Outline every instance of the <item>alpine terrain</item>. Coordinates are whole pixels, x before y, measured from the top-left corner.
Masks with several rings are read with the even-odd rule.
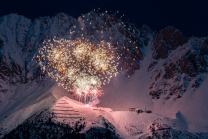
[[[18,138],[32,139],[39,138],[52,138],[56,139],[61,138],[125,138],[134,139],[138,138],[143,139],[159,138],[161,139],[178,138],[182,139],[187,138],[208,138],[208,74],[208,37],[186,37],[177,29],[171,26],[165,28],[158,32],[152,31],[147,25],[143,25],[140,30],[136,25],[129,22],[124,23],[113,14],[91,12],[81,16],[77,19],[63,13],[59,13],[53,17],[41,17],[33,21],[23,16],[16,14],[11,14],[0,17],[0,138],[7,139]],[[71,93],[64,89],[46,74],[42,70],[36,59],[34,57],[44,40],[49,40],[55,36],[61,38],[74,40],[78,38],[85,38],[95,43],[103,40],[110,43],[113,47],[118,49],[117,53],[120,57],[118,68],[119,74],[111,79],[109,84],[102,85],[103,95],[96,99],[86,106],[74,98]],[[128,111],[130,107],[142,110],[142,112]],[[152,111],[152,113],[147,113],[146,109]]]

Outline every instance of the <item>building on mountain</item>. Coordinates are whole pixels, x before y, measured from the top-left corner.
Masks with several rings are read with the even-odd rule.
[[[139,113],[143,113],[144,111],[140,109],[136,111]]]
[[[147,110],[144,112],[148,113],[152,113],[152,111],[151,110]]]
[[[150,110],[146,110],[146,104],[145,107],[145,111],[144,112],[148,113],[152,113],[152,111]]]
[[[132,111],[137,112],[139,110],[136,108],[129,108],[128,112],[129,111]]]
[[[133,111],[139,113],[143,113],[144,111],[142,109],[134,108],[129,108],[128,112],[129,111]]]

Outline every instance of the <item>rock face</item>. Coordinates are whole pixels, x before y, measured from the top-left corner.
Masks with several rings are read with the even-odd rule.
[[[147,46],[150,40],[155,34],[148,26],[144,24],[141,29],[141,37],[144,41],[144,45]]]
[[[152,49],[154,50],[153,55],[153,59],[157,59],[155,60],[162,59],[166,59],[171,52],[171,51],[176,49],[177,47],[182,45],[187,42],[187,40],[183,34],[178,30],[172,27],[166,27],[166,28],[162,30],[154,37]]]
[[[202,83],[203,83],[203,79],[202,74],[207,74],[208,66],[207,68],[208,61],[207,57],[208,45],[207,40],[208,42],[208,38],[190,38],[189,41],[181,46],[179,46],[170,54],[168,56],[165,60],[161,61],[159,59],[156,63],[151,63],[155,65],[157,63],[163,66],[161,67],[163,68],[154,68],[155,69],[152,76],[152,84],[150,87],[150,91],[149,93],[152,99],[159,99],[163,93],[163,98],[167,100],[171,98],[175,100],[182,97],[183,95],[186,91],[189,85],[193,91],[194,91],[199,88]],[[150,70],[152,68],[150,65],[149,70]]]
[[[179,138],[197,138],[206,139],[208,137],[206,133],[192,133],[187,131],[181,130],[177,130],[170,127],[164,124],[156,123],[154,123],[150,125],[149,128],[151,134],[148,136],[144,138],[147,139],[154,139],[152,138],[162,139]]]

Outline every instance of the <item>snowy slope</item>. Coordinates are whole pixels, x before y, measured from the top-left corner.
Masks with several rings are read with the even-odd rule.
[[[203,131],[208,132],[208,126],[207,128],[208,123],[207,116],[208,118],[208,113],[207,96],[208,98],[207,89],[207,74],[200,75],[203,79],[203,83],[200,88],[195,91],[192,90],[190,85],[187,90],[184,94],[182,98],[181,98],[176,101],[171,99],[167,101],[168,100],[162,99],[152,100],[147,92],[149,92],[149,88],[151,84],[151,80],[150,77],[152,73],[147,71],[147,69],[142,69],[146,66],[144,65],[140,70],[136,71],[134,75],[129,77],[130,78],[125,78],[120,76],[116,78],[113,78],[111,82],[107,85],[102,88],[105,94],[102,98],[100,98],[101,102],[98,106],[110,107],[114,110],[126,110],[129,108],[134,107],[142,109],[146,109],[145,108],[153,110],[153,112],[176,119],[176,114],[179,110],[184,117],[185,121],[187,125],[187,130],[192,131],[199,131],[197,132]],[[157,65],[159,70],[162,65]],[[144,63],[146,62],[144,59]]]
[[[178,119],[173,119],[162,116],[157,114],[151,113],[150,114],[144,113],[139,114],[135,112],[123,111],[114,111],[109,108],[99,107],[90,107],[83,106],[83,104],[64,96],[64,97],[60,98],[56,103],[51,109],[52,109],[55,115],[53,120],[57,121],[61,123],[71,123],[82,118],[86,124],[85,127],[80,133],[85,133],[93,127],[101,127],[105,128],[105,124],[102,122],[109,122],[111,126],[111,127],[108,128],[113,131],[117,134],[122,138],[138,138],[145,135],[146,136],[151,135],[150,126],[153,124],[159,124],[164,127],[167,128],[171,128],[177,130],[186,130],[186,125]],[[53,110],[55,109],[56,111]]]
[[[44,134],[47,138],[51,138],[56,136],[56,138],[60,138],[64,136],[68,137],[72,136],[73,132],[81,136],[78,138],[88,138],[99,137],[93,129],[98,129],[102,133],[103,131],[103,137],[106,136],[106,131],[110,132],[108,135],[110,134],[111,138],[123,138],[127,139],[155,137],[163,138],[166,137],[172,137],[185,138],[189,137],[196,138],[207,138],[208,134],[196,134],[184,131],[184,124],[180,121],[165,117],[157,114],[151,113],[139,113],[127,111],[113,111],[109,108],[97,107],[87,107],[80,103],[65,96],[57,100],[56,101],[49,110],[45,111],[39,112],[26,120],[25,122],[14,129],[8,134],[4,137],[17,136],[27,136],[29,138],[38,138]],[[27,132],[23,135],[24,127],[27,126],[29,132]],[[24,112],[29,112],[29,109],[25,109]],[[39,130],[34,130],[39,127]],[[53,134],[54,130],[57,133]],[[51,130],[44,130],[49,129]]]

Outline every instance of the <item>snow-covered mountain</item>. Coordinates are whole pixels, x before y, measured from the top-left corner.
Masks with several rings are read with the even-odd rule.
[[[113,138],[126,138],[130,139],[135,138],[194,138],[201,138],[205,139],[208,138],[208,134],[204,133],[192,133],[184,130],[184,126],[185,126],[183,122],[175,119],[171,119],[157,114],[149,113],[143,113],[139,114],[135,112],[123,111],[113,111],[109,108],[97,107],[85,107],[78,102],[71,99],[65,96],[66,97],[62,97],[55,102],[50,109],[46,109],[33,115],[25,121],[3,137],[3,139],[10,138],[75,138]],[[181,118],[181,113],[177,113],[177,116]],[[26,113],[29,110],[25,110]]]
[[[42,73],[40,78],[41,69],[35,60],[31,61],[44,39],[49,39],[54,36],[69,39],[75,39],[79,37],[84,37],[95,43],[102,40],[109,42],[115,47],[119,49],[118,53],[121,57],[118,69],[120,74],[116,77],[113,77],[109,84],[102,86],[104,94],[100,99],[99,107],[110,108],[107,114],[94,113],[92,109],[92,116],[88,116],[86,110],[92,108],[80,108],[84,117],[97,117],[91,121],[102,121],[97,125],[85,126],[79,133],[91,133],[92,127],[96,127],[95,131],[103,125],[102,120],[107,121],[112,125],[113,129],[103,131],[103,133],[108,132],[113,136],[120,138],[139,138],[154,137],[157,133],[151,129],[158,128],[164,128],[161,122],[154,123],[153,119],[159,115],[165,119],[168,117],[176,123],[183,123],[181,127],[175,128],[168,122],[168,135],[179,135],[179,129],[183,130],[183,134],[201,137],[205,134],[198,135],[190,132],[208,132],[208,107],[207,98],[208,100],[207,86],[208,80],[207,76],[208,66],[208,37],[201,38],[195,37],[187,38],[178,30],[173,27],[167,27],[159,32],[154,32],[144,24],[141,29],[136,28],[134,24],[128,23],[124,23],[117,19],[115,15],[101,14],[90,12],[75,19],[63,13],[58,14],[54,17],[41,17],[32,21],[23,16],[12,14],[4,16],[0,18],[0,116],[0,134],[7,133],[19,126],[24,126],[26,122],[29,122],[42,111],[56,105],[57,101],[61,101],[60,97],[66,96],[70,99],[69,104],[74,103],[73,98],[68,92],[56,85],[55,81],[51,80],[49,77]],[[132,107],[136,107],[142,109],[146,108],[153,111],[153,116],[142,114],[146,119],[139,118],[138,114],[125,112]],[[133,120],[127,120],[125,123],[121,121],[128,118]],[[148,121],[143,126],[140,122]],[[52,113],[50,109],[46,113]],[[158,132],[158,136],[163,134]],[[136,132],[135,134],[130,132]]]

